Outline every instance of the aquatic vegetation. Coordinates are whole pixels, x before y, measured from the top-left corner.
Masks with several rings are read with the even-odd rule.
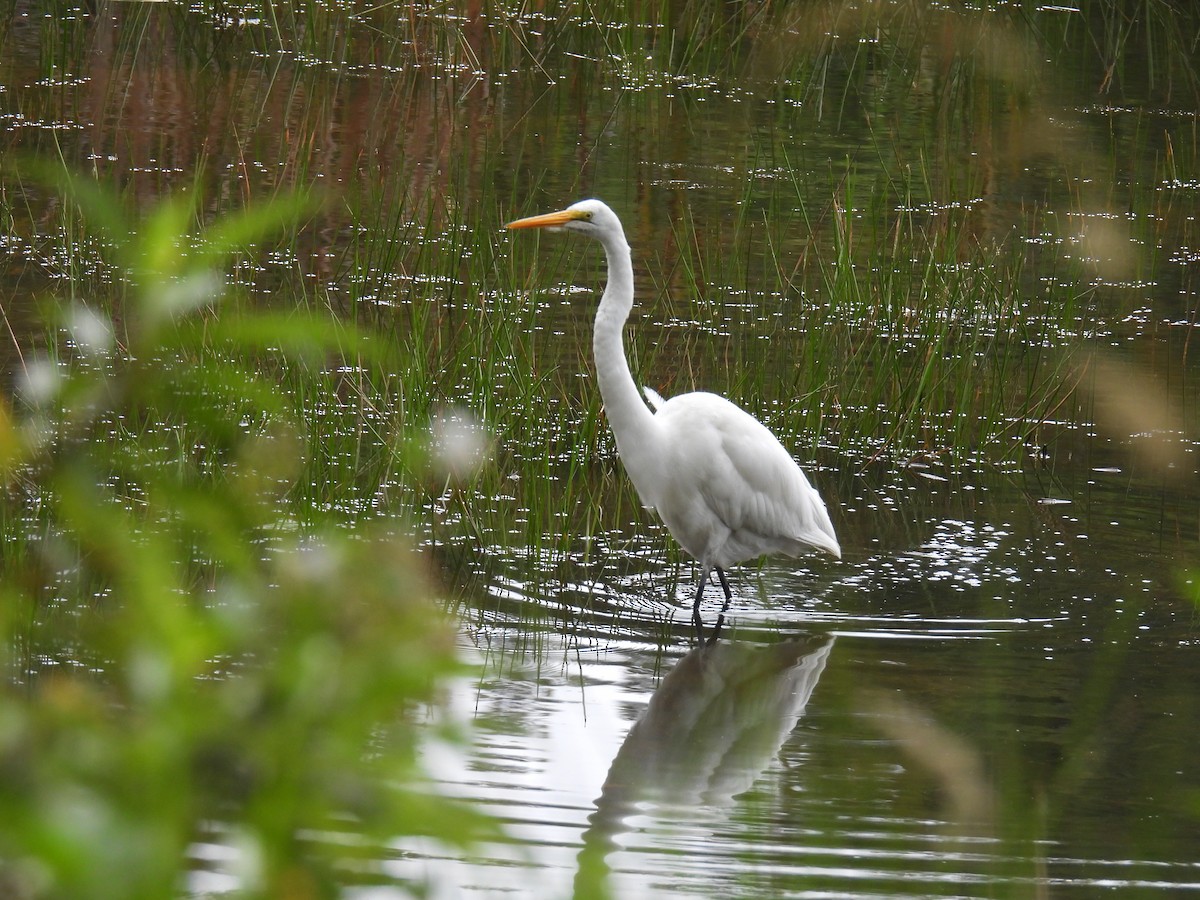
[[[336,881],[348,821],[357,841],[419,831],[454,843],[487,831],[483,818],[422,788],[415,708],[433,701],[437,681],[460,671],[452,630],[434,599],[438,590],[404,536],[384,529],[345,532],[334,517],[310,508],[302,523],[289,514],[289,496],[306,470],[312,438],[293,400],[279,394],[277,372],[342,372],[346,361],[389,369],[387,349],[368,333],[320,313],[251,311],[228,298],[224,275],[227,257],[307,215],[315,207],[304,195],[288,196],[221,217],[197,233],[194,201],[178,196],[131,216],[92,179],[64,175],[54,180],[64,197],[99,231],[125,289],[110,305],[48,300],[46,346],[26,356],[17,395],[0,403],[4,585],[0,588],[4,683],[0,692],[1,852],[5,890],[17,896],[162,897],[179,891],[195,848],[215,839],[239,848],[241,890],[265,897],[292,890],[326,895]],[[6,174],[26,187],[47,168],[30,165]],[[403,455],[411,436],[393,434],[388,446]]]

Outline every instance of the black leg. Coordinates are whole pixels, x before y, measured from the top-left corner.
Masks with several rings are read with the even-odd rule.
[[[711,646],[717,642],[721,631],[724,625],[725,618],[723,613],[719,615],[715,626],[713,632],[708,639],[704,642],[706,646]]]
[[[706,569],[701,575],[696,592],[693,608],[693,622],[695,627],[698,642],[703,641],[703,627],[700,612],[700,606],[703,596],[704,588],[709,577],[709,573]]]
[[[723,613],[728,610],[732,598],[732,594],[725,574],[722,568],[716,567],[717,574],[725,595],[725,601],[721,611]]]

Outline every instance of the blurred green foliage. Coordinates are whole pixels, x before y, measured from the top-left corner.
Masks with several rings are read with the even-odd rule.
[[[439,680],[459,670],[452,629],[439,612],[425,567],[401,537],[289,520],[283,500],[303,472],[304,428],[276,378],[280,369],[387,362],[383,342],[320,314],[245,311],[226,295],[223,268],[231,254],[246,253],[282,230],[298,228],[316,201],[299,193],[263,203],[200,228],[198,204],[184,192],[135,217],[99,183],[29,164],[6,174],[22,190],[59,190],[123,287],[105,310],[80,299],[45,304],[49,332],[44,350],[22,350],[23,370],[13,395],[0,398],[0,505],[4,574],[0,589],[0,662],[0,896],[160,898],[185,891],[199,841],[228,845],[243,896],[333,896],[357,845],[400,835],[427,834],[458,844],[486,828],[481,817],[422,788],[418,750]]]

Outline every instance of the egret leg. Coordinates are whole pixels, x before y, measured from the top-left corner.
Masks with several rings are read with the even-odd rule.
[[[704,588],[709,578],[710,572],[706,568],[701,574],[695,596],[692,619],[695,627],[698,642],[703,640],[703,627],[700,612],[700,606],[703,596]]]
[[[711,646],[716,643],[718,639],[725,622],[725,617],[723,613],[718,615],[717,621],[713,631],[706,641],[704,641],[705,646]]]
[[[725,601],[721,611],[722,614],[728,610],[732,597],[732,593],[725,574],[721,567],[716,567],[718,578],[725,595]]]

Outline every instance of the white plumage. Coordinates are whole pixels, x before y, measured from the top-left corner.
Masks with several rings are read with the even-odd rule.
[[[599,240],[607,255],[608,280],[595,317],[593,344],[600,391],[621,458],[644,504],[656,510],[678,543],[701,563],[701,576],[693,607],[693,623],[701,630],[699,606],[709,574],[715,567],[728,603],[732,596],[723,569],[740,562],[775,552],[796,556],[813,547],[840,557],[840,548],[825,504],[786,449],[764,425],[727,399],[707,392],[688,393],[665,400],[648,388],[644,392],[654,411],[647,406],[631,377],[622,342],[622,331],[634,303],[631,254],[619,219],[602,201],[583,200],[559,212],[517,220],[508,229],[537,227],[578,232]]]

